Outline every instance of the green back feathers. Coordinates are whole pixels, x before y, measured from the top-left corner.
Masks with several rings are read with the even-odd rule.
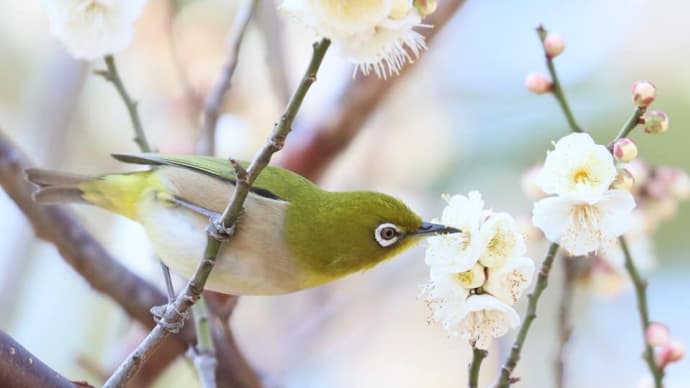
[[[236,172],[228,160],[209,156],[189,155],[175,155],[146,153],[133,155],[127,154],[113,154],[114,159],[129,163],[152,165],[165,165],[181,167],[222,179],[234,184],[236,180]],[[307,191],[321,190],[306,178],[287,170],[271,166],[267,166],[259,175],[252,188],[253,193],[266,197],[284,200],[290,202],[298,198]],[[247,169],[248,162],[240,161],[240,165]]]

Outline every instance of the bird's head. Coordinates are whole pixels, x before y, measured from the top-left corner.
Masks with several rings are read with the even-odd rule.
[[[299,206],[292,206],[287,218],[288,243],[308,270],[315,274],[315,278],[320,283],[360,270],[366,269],[400,253],[418,242],[424,237],[440,233],[453,233],[459,230],[441,225],[425,222],[406,205],[402,201],[385,194],[374,192],[324,192],[323,197],[316,201],[310,201]]]

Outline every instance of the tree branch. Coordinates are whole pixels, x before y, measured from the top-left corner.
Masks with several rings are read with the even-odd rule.
[[[646,293],[647,283],[641,276],[635,265],[628,247],[625,237],[621,235],[619,242],[623,251],[625,259],[624,265],[632,280],[637,298],[639,315],[641,323],[644,348],[644,352],[643,357],[646,362],[654,380],[655,388],[663,388],[663,380],[664,374],[663,370],[659,367],[655,361],[654,352],[651,346],[646,339],[646,333],[650,323]]]
[[[488,353],[486,350],[479,349],[472,345],[473,353],[473,358],[471,362],[468,367],[469,371],[469,375],[468,388],[478,388],[479,376],[480,369],[483,359],[487,357]]]
[[[555,257],[559,249],[558,243],[552,243],[549,248],[538,275],[538,280],[532,293],[528,295],[528,305],[527,312],[522,325],[513,344],[510,354],[501,371],[500,377],[496,387],[501,388],[507,388],[520,379],[511,376],[520,358],[520,354],[528,333],[530,327],[536,316],[536,311],[538,302],[541,295],[548,285],[548,278]]]
[[[259,1],[252,0],[239,10],[234,19],[232,29],[229,35],[228,49],[225,60],[219,75],[206,99],[202,121],[201,139],[198,144],[198,153],[205,155],[213,155],[215,151],[215,137],[216,127],[222,105],[225,100],[225,96],[231,85],[231,81],[238,62],[239,53],[244,36],[250,21]]]
[[[555,387],[560,388],[565,388],[565,361],[567,350],[567,346],[571,336],[573,329],[570,322],[575,288],[575,280],[579,272],[578,263],[574,260],[584,260],[580,257],[562,257],[563,269],[563,281],[559,304],[558,317],[558,348],[556,353],[554,365],[555,369]]]
[[[334,104],[334,109],[329,110],[328,117],[314,126],[302,129],[298,128],[283,152],[280,163],[284,167],[300,174],[312,180],[317,180],[335,158],[344,150],[357,135],[371,115],[399,81],[410,72],[413,66],[406,66],[401,69],[400,75],[384,80],[374,76],[359,76],[344,89]],[[425,36],[426,42],[431,42],[449,21],[455,13],[465,1],[460,0],[439,1],[438,9],[426,19],[425,23],[432,24],[433,28],[424,29],[419,32]]]
[[[171,306],[167,308],[161,319],[162,324],[158,324],[137,348],[120,366],[106,383],[104,387],[119,387],[124,385],[136,372],[143,361],[151,355],[161,342],[170,334],[170,330],[164,326],[183,324],[186,311],[197,301],[203,290],[204,285],[213,267],[222,242],[231,236],[235,224],[241,213],[244,202],[254,181],[262,170],[270,163],[271,155],[281,149],[286,137],[290,132],[292,123],[311,84],[315,82],[318,69],[330,44],[330,40],[324,39],[314,45],[312,58],[299,86],[290,100],[282,117],[274,129],[273,133],[267,142],[251,163],[247,171],[247,179],[238,179],[230,201],[219,219],[210,222],[206,247],[203,257],[192,278]]]
[[[6,333],[0,330],[0,386],[6,387],[21,388],[49,387],[60,388],[91,387],[91,385],[85,382],[72,382],[55,371],[42,362]]]

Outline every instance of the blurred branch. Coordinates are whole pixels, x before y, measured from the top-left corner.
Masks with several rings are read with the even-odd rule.
[[[323,39],[319,42],[314,44],[312,58],[298,87],[289,102],[280,120],[274,128],[271,136],[245,171],[236,162],[232,164],[237,169],[237,183],[229,202],[219,219],[210,222],[207,232],[207,243],[203,257],[194,274],[173,304],[168,305],[159,322],[144,340],[120,366],[106,383],[104,387],[119,387],[125,385],[138,370],[142,362],[148,358],[177,325],[183,325],[187,310],[197,301],[215,263],[221,244],[232,236],[235,224],[241,214],[244,202],[254,181],[270,161],[272,155],[281,149],[290,130],[295,117],[310,87],[316,80],[317,73],[331,41]]]
[[[647,282],[641,277],[637,268],[633,260],[626,241],[625,236],[620,236],[619,242],[624,254],[625,260],[625,267],[630,276],[634,286],[638,304],[638,309],[642,330],[642,335],[644,346],[644,352],[643,356],[653,377],[655,388],[663,388],[663,380],[664,374],[663,369],[659,367],[655,361],[654,352],[651,345],[646,341],[646,335],[650,322],[646,292],[647,286]]]
[[[201,297],[197,303],[193,307],[193,313],[195,325],[195,331],[197,339],[197,343],[196,347],[190,346],[188,352],[192,352],[191,357],[199,376],[203,388],[216,388],[216,372],[217,362],[214,349],[214,345],[209,322],[208,310],[205,301],[204,297]]]
[[[559,104],[565,116],[569,126],[572,132],[585,132],[576,121],[563,91],[561,85],[560,81],[557,75],[553,61],[553,57],[551,56],[545,51],[545,58],[548,70],[550,74],[552,83],[552,90],[551,90]],[[548,34],[548,31],[541,25],[539,25],[536,30],[543,46],[544,41]]]
[[[259,6],[256,20],[258,25],[261,30],[265,47],[266,61],[270,74],[273,86],[278,98],[280,104],[284,104],[288,101],[290,93],[289,94],[288,78],[285,70],[284,51],[283,29],[282,21],[279,17],[275,3],[271,1],[259,1]]]
[[[555,362],[555,387],[560,388],[565,388],[565,361],[567,350],[567,346],[571,336],[573,329],[570,322],[574,295],[575,281],[578,274],[579,273],[576,260],[583,260],[579,257],[562,257],[563,269],[563,278],[562,289],[560,297],[558,315],[558,337],[559,339]]]
[[[613,151],[613,147],[616,141],[627,136],[638,124],[640,124],[641,117],[645,114],[647,107],[637,106],[629,118],[620,130],[616,136],[607,146],[610,151]]]
[[[232,28],[228,36],[229,39],[225,61],[219,75],[206,99],[202,121],[202,125],[201,138],[198,145],[198,154],[213,155],[215,151],[215,136],[216,126],[222,105],[225,100],[225,96],[231,85],[231,80],[237,65],[239,53],[243,39],[250,21],[259,0],[251,0],[238,10],[234,20]]]
[[[60,388],[91,387],[91,385],[85,382],[73,382],[67,379],[49,367],[23,347],[7,334],[0,330],[0,386],[4,387],[21,388],[49,387]]]
[[[482,361],[487,357],[488,353],[486,350],[481,349],[477,348],[473,345],[472,347],[473,351],[473,357],[471,362],[469,365],[469,377],[468,388],[478,388],[479,376],[480,369]]]
[[[410,65],[402,67],[401,75],[384,80],[373,76],[360,76],[351,82],[341,93],[334,105],[337,109],[329,110],[327,117],[324,121],[308,128],[296,129],[295,134],[285,148],[281,160],[281,165],[312,180],[317,180],[330,163],[334,159],[346,148],[359,132],[370,116],[399,81],[415,67]],[[437,11],[423,21],[434,26],[420,31],[429,44],[449,21],[465,0],[440,0]]]
[[[549,248],[538,275],[538,279],[536,284],[532,293],[528,295],[528,306],[524,321],[515,339],[508,358],[502,367],[500,377],[496,387],[501,388],[507,388],[512,384],[520,379],[511,376],[520,358],[521,351],[532,323],[536,318],[536,313],[537,305],[541,295],[548,285],[548,278],[555,256],[559,249],[558,243],[552,243]]]
[[[148,328],[152,328],[154,324],[149,309],[153,306],[165,303],[166,298],[159,290],[124,267],[103,248],[83,227],[71,212],[60,206],[39,206],[32,199],[33,186],[24,179],[24,169],[32,167],[32,163],[0,131],[0,184],[29,220],[37,236],[53,244],[67,263],[88,282],[91,287],[111,298],[122,307],[129,316]],[[195,343],[194,328],[190,325],[177,336],[163,343],[159,356],[152,363],[147,365],[137,382],[142,386],[148,386],[162,369],[161,365],[167,365],[186,350],[187,343]],[[230,386],[230,382],[243,382],[231,386],[242,387],[258,387],[258,377],[251,375],[251,370],[236,370],[247,364],[241,355],[228,351],[219,353],[218,357],[220,366],[217,377],[221,386]],[[241,380],[236,376],[253,376]]]

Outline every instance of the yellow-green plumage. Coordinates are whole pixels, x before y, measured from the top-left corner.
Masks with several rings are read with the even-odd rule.
[[[401,252],[419,240],[422,220],[400,201],[387,195],[373,192],[327,192],[300,176],[280,168],[268,166],[258,177],[245,203],[245,213],[238,222],[236,235],[221,248],[217,263],[206,287],[219,292],[242,295],[248,294],[261,295],[286,293],[318,285],[370,267]],[[121,174],[108,174],[91,178],[33,169],[27,171],[28,180],[43,186],[36,194],[38,202],[83,202],[93,204],[135,220],[143,225],[158,255],[175,271],[186,277],[192,274],[205,245],[205,230],[209,213],[221,213],[234,189],[235,172],[227,160],[201,156],[143,154],[139,155],[114,155],[120,161],[151,165],[151,170]],[[392,233],[390,228],[383,225],[392,225],[397,232],[395,240],[381,241],[380,233]]]

